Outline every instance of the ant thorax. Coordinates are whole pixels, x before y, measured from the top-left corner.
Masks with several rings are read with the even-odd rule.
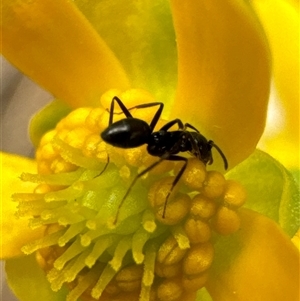
[[[211,164],[213,160],[212,157],[212,151],[211,153],[212,146],[207,140],[204,136],[197,132],[188,132],[191,145],[191,149],[189,151],[190,154],[195,157],[202,161],[203,163],[208,164],[206,163]]]
[[[184,152],[189,150],[190,149],[186,149],[186,145],[183,141],[184,139],[180,140],[183,133],[182,131],[174,131],[170,132],[164,131],[159,131],[151,134],[149,138],[147,149],[148,153],[153,156],[157,156],[160,157],[166,154],[166,153],[173,154],[177,154],[180,152]],[[182,143],[178,143],[178,141],[182,141]]]

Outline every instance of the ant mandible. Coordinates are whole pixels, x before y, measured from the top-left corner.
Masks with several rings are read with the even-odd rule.
[[[137,175],[131,184],[119,205],[115,220],[115,224],[118,218],[119,211],[121,207],[137,180],[149,171],[165,160],[176,161],[183,161],[184,163],[174,180],[164,203],[163,218],[165,217],[166,208],[168,199],[173,189],[181,177],[187,166],[188,159],[177,154],[181,152],[188,152],[197,158],[205,164],[213,164],[213,159],[211,150],[213,146],[219,153],[223,160],[225,171],[228,167],[228,163],[226,157],[218,146],[211,140],[208,141],[195,127],[187,123],[183,124],[180,119],[175,119],[167,123],[158,131],[153,131],[163,111],[164,104],[160,102],[149,103],[138,105],[128,109],[116,95],[112,100],[110,110],[109,122],[108,126],[101,134],[102,139],[107,143],[113,146],[121,148],[135,148],[147,144],[147,151],[150,155],[159,157],[160,159],[152,164]],[[143,120],[133,117],[129,111],[133,109],[149,108],[150,107],[159,106],[152,120],[149,124]],[[113,122],[114,108],[115,100],[126,117],[116,122]],[[167,131],[174,125],[178,125],[178,129],[173,131]]]

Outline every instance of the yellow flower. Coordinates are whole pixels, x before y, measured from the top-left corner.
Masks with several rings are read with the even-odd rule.
[[[8,259],[6,267],[9,283],[20,300],[75,300],[83,293],[84,300],[90,300],[90,294],[96,298],[146,300],[155,294],[155,300],[196,300],[196,290],[205,285],[213,300],[283,300],[287,295],[296,300],[298,292],[297,250],[283,230],[291,236],[298,227],[296,207],[298,201],[297,188],[288,172],[264,152],[254,151],[264,128],[270,80],[270,62],[268,44],[251,6],[243,1],[173,1],[169,3],[103,2],[91,5],[79,0],[78,4],[94,25],[94,29],[72,2],[43,0],[31,1],[2,1],[3,54],[21,70],[60,99],[77,109],[62,119],[66,108],[58,100],[36,116],[31,125],[32,140],[38,145],[37,154],[38,176],[28,172],[34,162],[21,159],[25,166],[15,166],[15,156],[3,155],[5,177],[3,227],[3,257]],[[107,126],[110,101],[115,95],[120,97],[128,107],[158,99],[166,104],[164,119],[169,120],[179,118],[194,125],[220,145],[233,169],[224,177],[220,172],[206,170],[203,163],[192,159],[182,178],[183,185],[174,189],[174,199],[168,203],[165,219],[162,213],[171,178],[160,177],[171,170],[178,173],[179,167],[168,164],[150,172],[144,183],[138,181],[120,209],[118,205],[128,186],[128,180],[143,166],[149,166],[153,160],[142,148],[125,151],[105,145],[98,135]],[[13,179],[25,170],[21,177],[25,181],[38,183],[33,194],[20,184],[12,186]],[[133,110],[134,115],[150,122],[153,111]],[[247,209],[238,210],[245,200],[244,189],[232,179],[238,179],[247,189]],[[10,194],[19,204],[17,221],[13,216],[15,209],[9,201]],[[38,266],[32,255],[17,258],[21,249],[28,254],[37,250]],[[214,168],[222,169],[222,159],[214,155]],[[209,300],[208,292],[201,290],[197,297],[202,300]],[[30,229],[25,226],[22,217],[32,216]],[[220,234],[236,233],[229,236],[211,235],[211,228]],[[69,283],[70,294],[61,288],[64,282]],[[39,266],[45,270],[53,292]],[[8,231],[13,223],[15,230],[12,237]],[[37,290],[28,290],[28,285],[33,282]],[[154,97],[145,92],[131,87],[152,91]],[[171,29],[172,15],[176,37]],[[129,249],[133,258],[125,257]]]

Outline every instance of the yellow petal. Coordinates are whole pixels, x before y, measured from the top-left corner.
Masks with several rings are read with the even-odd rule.
[[[31,183],[23,182],[18,178],[22,172],[22,171],[35,172],[36,168],[36,164],[33,160],[18,156],[4,153],[0,153],[0,159],[2,168],[1,173],[1,191],[2,189],[1,198],[2,202],[1,207],[2,207],[1,218],[1,235],[0,244],[1,258],[9,258],[21,255],[23,254],[20,249],[25,244],[42,236],[43,232],[43,228],[33,230],[28,227],[28,220],[20,218],[18,220],[15,215],[17,203],[13,202],[11,196],[13,193],[20,192],[32,192],[35,185]]]
[[[278,0],[268,0],[262,1],[254,0],[253,3],[259,17],[263,25],[270,43],[273,59],[273,68],[275,88],[280,100],[278,101],[277,108],[280,117],[272,115],[274,112],[270,111],[270,122],[267,126],[266,131],[263,137],[262,146],[266,151],[280,161],[286,166],[292,168],[299,168],[299,71],[299,4],[295,6],[296,1]],[[276,109],[276,103],[274,103],[274,109]]]
[[[248,4],[243,0],[225,1],[210,0],[206,1],[186,0],[188,1],[173,0],[171,1],[178,46],[178,86],[177,95],[172,114],[173,119],[177,117],[198,127],[209,139],[213,139],[218,146],[222,149],[229,161],[229,167],[231,168],[252,153],[264,129],[270,81],[270,63],[268,46],[261,27]]]
[[[297,232],[293,237],[291,240],[300,252],[300,227]]]
[[[32,79],[59,98],[74,107],[99,104],[99,100],[102,93],[107,90],[113,88],[126,89],[129,85],[126,75],[117,59],[107,46],[73,3],[67,0],[58,1],[46,0],[26,1],[2,0],[2,13],[1,27],[2,35],[2,50],[5,57]]]
[[[214,271],[209,280],[207,287],[214,300],[223,301],[245,301],[262,300],[266,301],[299,300],[299,252],[289,238],[280,228],[275,222],[250,210],[243,210],[241,213],[242,221],[241,228],[237,235],[236,247],[239,246],[240,250],[234,261],[221,271]]]
[[[126,0],[110,1],[98,1],[74,0],[78,7],[84,14],[100,35],[106,42],[113,51],[120,61],[131,81],[133,86],[149,91],[155,96],[156,100],[163,101],[166,105],[164,112],[165,117],[170,107],[170,102],[174,97],[177,78],[177,55],[174,29],[172,23],[172,19],[169,1],[164,0],[148,1],[130,1]]]

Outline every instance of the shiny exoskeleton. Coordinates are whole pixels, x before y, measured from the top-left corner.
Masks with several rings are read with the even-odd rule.
[[[169,193],[164,204],[163,217],[165,216],[166,207],[168,198],[174,187],[179,180],[187,166],[188,159],[177,154],[187,152],[201,161],[205,164],[213,164],[212,150],[213,146],[219,153],[223,159],[225,171],[228,167],[227,159],[219,147],[211,140],[208,141],[195,127],[187,123],[183,124],[180,119],[175,119],[167,123],[159,131],[153,131],[163,111],[164,104],[160,102],[156,102],[143,104],[127,109],[121,100],[115,96],[112,100],[110,110],[109,125],[101,134],[102,139],[107,143],[120,148],[134,148],[142,145],[147,144],[147,150],[150,155],[159,157],[160,159],[138,174],[129,187],[119,206],[119,210],[136,181],[146,173],[165,160],[178,161],[183,161],[183,165],[173,182]],[[148,108],[155,106],[159,106],[150,124],[141,119],[135,118],[131,115],[130,110],[135,109]],[[117,103],[126,117],[116,122],[113,122],[114,110],[115,101]],[[179,126],[177,130],[169,130],[175,125]]]

